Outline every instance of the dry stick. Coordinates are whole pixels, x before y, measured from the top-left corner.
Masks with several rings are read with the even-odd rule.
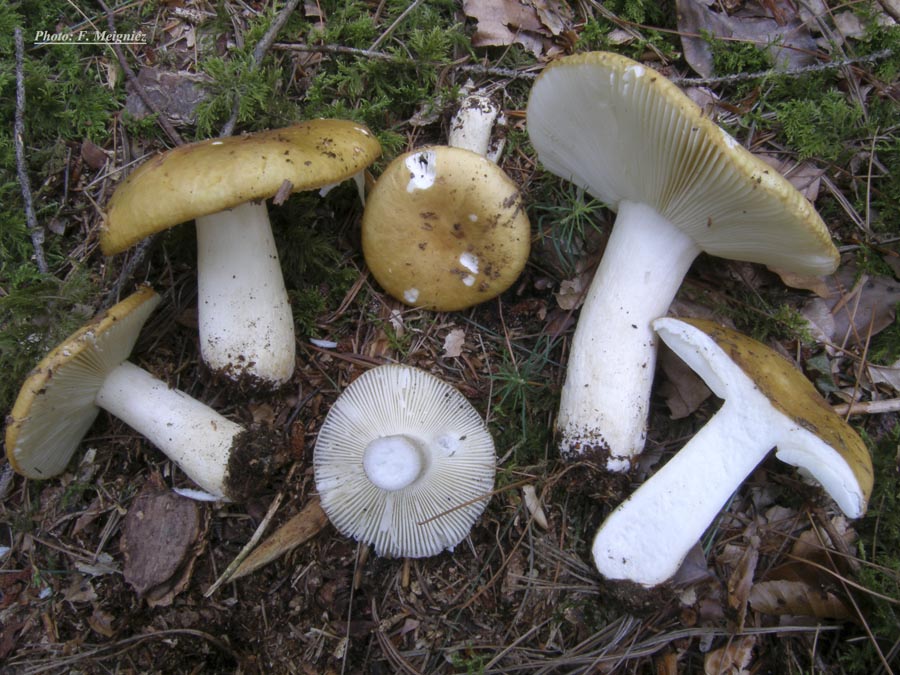
[[[289,0],[275,18],[269,28],[260,40],[254,49],[253,54],[254,67],[258,68],[271,48],[277,35],[299,3],[299,0]],[[232,136],[239,114],[239,96],[236,96],[230,117],[222,128],[219,137]]]
[[[15,51],[16,99],[14,125],[14,140],[17,172],[24,204],[26,222],[31,238],[37,268],[43,274],[47,274],[49,270],[43,250],[44,232],[38,223],[34,208],[30,183],[27,172],[24,148],[24,118],[25,98],[24,75],[24,43],[21,28],[16,27],[14,31]]]

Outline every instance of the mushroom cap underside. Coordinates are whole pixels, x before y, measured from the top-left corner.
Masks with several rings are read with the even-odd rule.
[[[472,151],[446,146],[429,146],[404,154],[394,159],[379,178],[368,198],[363,216],[362,235],[363,252],[370,271],[387,293],[409,305],[442,311],[455,311],[489,300],[507,289],[524,269],[530,250],[530,227],[518,186],[494,163]]]
[[[481,416],[458,390],[421,369],[398,365],[383,365],[366,372],[349,385],[331,407],[318,434],[314,454],[315,478],[323,509],[337,529],[349,537],[373,544],[378,555],[393,557],[427,557],[452,548],[467,535],[489,500],[495,476],[495,453],[493,441]],[[367,476],[363,460],[370,443],[398,435],[411,440],[423,451],[420,474],[411,484],[396,491],[377,488]]]
[[[55,476],[64,470],[81,440],[99,413],[95,398],[107,374],[127,359],[136,342],[142,327],[161,299],[150,287],[144,286],[71,335],[43,358],[24,382],[8,419],[5,440],[7,457],[14,470],[28,478],[43,479]]]
[[[612,208],[624,201],[648,204],[694,239],[701,248],[712,255],[765,264],[807,275],[829,274],[838,266],[838,254],[827,229],[810,202],[773,168],[752,154],[706,116],[676,85],[654,70],[619,54],[592,51],[551,61],[534,84],[527,107],[527,130],[541,163],[549,171],[580,186]]]
[[[107,256],[124,250],[146,236],[200,216],[216,213],[249,201],[263,200],[273,196],[289,182],[291,191],[313,190],[339,183],[359,173],[381,155],[381,147],[374,135],[361,124],[346,120],[318,119],[299,123],[285,128],[238,136],[206,140],[178,147],[149,159],[119,185],[109,200],[100,237],[101,248]]]
[[[862,439],[843,418],[836,414],[807,378],[789,361],[776,351],[754,339],[709,320],[689,318],[667,318],[654,321],[654,327],[665,342],[703,378],[717,396],[728,399],[730,386],[724,379],[732,363],[751,380],[755,389],[765,396],[773,408],[799,428],[809,432],[810,436],[799,434],[780,443],[776,454],[782,460],[806,470],[823,485],[848,516],[857,517],[864,512],[873,486],[873,468],[870,455]],[[703,336],[714,342],[714,348],[703,344]],[[813,438],[819,439],[820,443],[807,442]]]

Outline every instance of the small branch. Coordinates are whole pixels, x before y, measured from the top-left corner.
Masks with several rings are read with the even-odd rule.
[[[49,270],[43,250],[44,234],[43,228],[39,225],[34,208],[30,182],[27,172],[24,145],[24,120],[25,98],[24,75],[24,43],[21,28],[15,27],[14,34],[16,61],[15,69],[16,79],[16,99],[14,125],[14,141],[17,172],[24,204],[26,222],[31,238],[38,270],[43,274],[47,274]]]
[[[837,59],[784,71],[773,69],[748,73],[738,73],[725,76],[705,78],[671,78],[672,82],[680,86],[706,86],[720,84],[727,84],[756,79],[760,79],[772,76],[783,76],[798,77],[809,73],[827,71],[864,63],[871,63],[886,59],[893,55],[893,50],[886,49],[868,55],[844,59]]]
[[[375,50],[388,38],[404,19],[422,3],[422,0],[416,0],[408,6],[395,20],[372,44],[369,49],[371,52]]]
[[[887,399],[885,400],[857,402],[850,404],[845,403],[833,406],[835,413],[843,417],[849,415],[874,414],[880,414],[896,412],[900,411],[900,399]]]
[[[139,82],[134,72],[128,64],[121,46],[113,40],[111,46],[128,81],[146,106],[156,115],[157,121],[171,141],[176,145],[181,145],[185,143],[165,114],[147,94]],[[109,30],[113,35],[117,32],[113,13],[103,0],[98,0],[98,3],[106,15]]]
[[[271,49],[277,35],[299,3],[299,0],[289,0],[276,16],[269,28],[254,48],[253,55],[254,66],[258,68],[267,54]],[[232,135],[238,119],[240,102],[238,97],[236,96],[230,117],[222,128],[219,136],[223,137]]]

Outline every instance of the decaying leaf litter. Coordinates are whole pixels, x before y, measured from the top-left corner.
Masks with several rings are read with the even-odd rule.
[[[559,247],[537,247],[522,279],[497,301],[461,314],[410,309],[385,296],[364,271],[355,231],[360,209],[327,202],[342,217],[341,263],[354,273],[353,283],[315,318],[316,336],[301,336],[298,369],[287,388],[269,396],[233,395],[197,363],[195,272],[168,240],[123,260],[103,259],[96,250],[98,207],[122,176],[113,172],[164,144],[116,137],[102,145],[84,139],[77,185],[86,215],[79,229],[49,222],[47,237],[61,237],[71,260],[95,269],[104,291],[123,294],[138,281],[149,280],[164,292],[162,313],[134,350],[143,366],[242,423],[264,425],[282,435],[271,490],[241,506],[190,502],[161,487],[191,487],[188,481],[132,431],[112,420],[100,420],[63,478],[39,483],[3,475],[4,518],[9,524],[0,585],[0,657],[13,672],[98,672],[111,668],[141,672],[762,672],[854,671],[849,645],[868,645],[872,672],[896,672],[899,631],[884,632],[884,615],[897,617],[897,560],[878,556],[893,501],[884,491],[865,521],[846,521],[794,475],[770,461],[758,469],[680,571],[676,590],[646,598],[602,582],[589,562],[590,539],[604,516],[714,412],[716,405],[683,373],[666,367],[657,381],[669,391],[653,401],[650,442],[641,463],[629,476],[609,477],[590,464],[561,465],[547,433],[534,439],[537,424],[551,429],[578,294],[597,259],[608,220],[598,206],[599,231],[573,242],[579,275],[557,274]],[[420,560],[381,560],[320,522],[310,461],[317,430],[336,396],[362,372],[391,360],[422,367],[451,383],[482,410],[501,442],[497,493],[470,537],[451,553]],[[853,60],[865,18],[847,9],[776,2],[675,3],[667,28],[688,37],[665,44],[647,38],[654,29],[622,6],[466,2],[452,10],[471,46],[458,46],[442,77],[485,84],[504,102],[512,141],[523,132],[524,93],[542,61],[572,51],[602,19],[607,47],[644,59],[683,85],[721,124],[737,124],[761,94],[729,89],[749,73],[719,77],[714,69],[716,45],[707,50],[695,38],[705,30],[740,44],[767,41],[776,26],[788,36],[774,55],[799,77],[823,65],[822,50],[847,60],[845,87],[865,103],[897,96],[873,72],[878,60]],[[684,316],[708,316],[749,331],[781,301],[809,320],[807,340],[783,329],[796,315],[780,316],[782,332],[768,333],[768,343],[800,364],[835,406],[896,408],[896,365],[870,366],[869,352],[894,325],[896,253],[891,233],[871,230],[872,215],[856,191],[879,188],[880,161],[862,141],[847,166],[798,155],[782,139],[744,134],[740,138],[768,155],[808,198],[838,206],[827,219],[844,257],[838,274],[829,279],[798,279],[753,265],[701,258],[692,270],[673,311]],[[222,56],[248,39],[260,39],[264,58],[277,59],[302,109],[304,86],[331,63],[400,58],[391,41],[402,34],[402,12],[359,4],[379,30],[365,46],[299,41],[296,25],[269,40],[247,30],[266,8],[231,8],[231,27],[218,36]],[[138,75],[137,88],[188,138],[197,111],[172,108],[171,88],[189,86],[199,102],[207,95],[196,72],[198,42],[215,11],[168,6],[142,24],[164,39],[177,64],[160,63],[149,49],[136,47],[125,56]],[[442,99],[405,118],[383,117],[409,148],[443,140],[452,100]],[[527,145],[518,141],[500,161],[529,197],[540,197],[543,177]],[[878,439],[897,438],[891,412],[851,418],[896,480],[896,459]],[[273,562],[236,581],[213,587],[250,540]],[[308,2],[294,11],[306,23],[327,27],[340,12]],[[866,586],[876,568],[884,568],[889,593]],[[530,209],[540,236],[548,222],[536,203]],[[862,244],[885,262],[878,269],[857,252]],[[136,543],[166,535],[166,546],[147,550]],[[32,166],[32,182],[48,179]],[[897,9],[886,1],[884,18]]]

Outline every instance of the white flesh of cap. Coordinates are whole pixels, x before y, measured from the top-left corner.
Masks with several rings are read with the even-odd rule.
[[[202,358],[211,369],[236,380],[249,375],[271,385],[282,384],[290,378],[295,366],[295,344],[292,315],[265,203],[250,202],[226,211],[196,219],[198,246],[198,315]]]
[[[110,372],[96,396],[96,404],[124,422],[144,436],[182,469],[198,485],[217,498],[225,498],[224,482],[234,439],[244,428],[184,393],[172,388],[146,371],[126,361]]]
[[[816,477],[849,516],[858,516],[861,508],[858,495],[849,491],[856,482],[849,468],[831,447],[776,409],[749,378],[709,336],[698,329],[675,319],[658,319],[653,325],[669,346],[725,401],[720,410],[683,448],[626,500],[613,511],[597,532],[593,545],[593,556],[598,570],[609,579],[632,581],[649,587],[662,583],[674,575],[692,546],[696,544],[735,491],[774,446],[779,446],[778,458],[790,461],[803,457],[803,467],[817,471]]]

